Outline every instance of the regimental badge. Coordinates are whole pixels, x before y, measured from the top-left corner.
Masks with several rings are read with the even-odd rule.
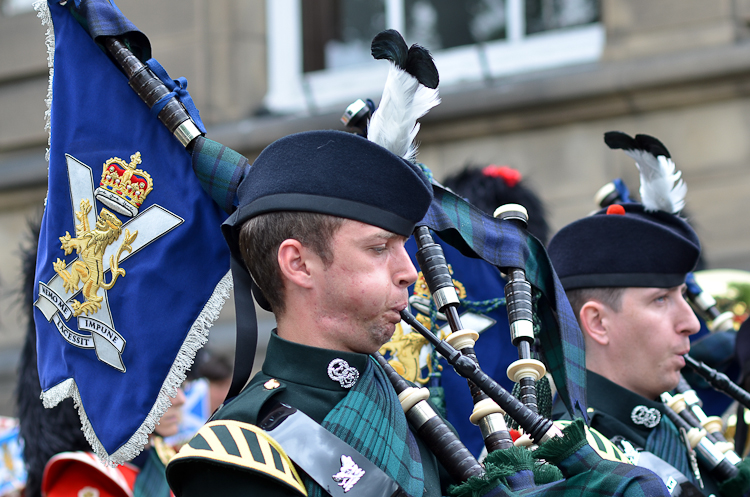
[[[631,412],[631,419],[634,424],[642,425],[648,428],[653,428],[657,426],[661,419],[661,414],[659,410],[655,408],[648,408],[642,404],[633,408]]]
[[[330,362],[327,368],[327,372],[330,379],[339,383],[342,388],[348,389],[354,386],[357,382],[360,376],[359,371],[355,368],[350,366],[347,361],[337,358]]]
[[[278,380],[274,379],[270,379],[264,383],[264,388],[267,390],[272,390],[277,388],[281,386],[280,382]]]
[[[358,467],[351,457],[344,455],[342,455],[340,460],[342,465],[338,473],[332,476],[332,479],[337,482],[339,486],[343,487],[345,493],[351,490],[365,474],[365,470]]]
[[[87,486],[79,490],[77,494],[77,497],[99,497],[100,493],[98,489],[93,487]]]
[[[121,263],[184,222],[182,218],[158,205],[152,205],[139,214],[139,210],[147,196],[153,189],[153,182],[149,174],[135,167],[141,163],[141,153],[136,152],[129,163],[115,156],[104,163],[99,186],[94,192],[92,168],[66,153],[66,158],[75,230],[75,238],[68,232],[59,237],[64,257],[74,253],[77,257],[71,261],[59,258],[52,264],[56,274],[47,283],[39,281],[39,297],[34,304],[57,329],[67,342],[79,348],[94,349],[99,360],[122,372],[126,369],[121,357],[127,340],[117,331],[111,311],[107,293],[126,272]],[[116,214],[104,207],[96,214],[95,209],[96,199],[117,213],[132,218],[123,223]],[[77,331],[66,324],[73,318],[77,318]],[[82,301],[76,298],[81,293]]]

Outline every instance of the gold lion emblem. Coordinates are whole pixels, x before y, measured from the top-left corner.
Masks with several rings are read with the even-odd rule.
[[[76,237],[72,238],[68,231],[63,237],[59,237],[64,255],[70,255],[74,249],[79,257],[71,266],[71,271],[67,270],[65,261],[58,258],[53,267],[57,274],[63,279],[65,292],[76,293],[81,283],[84,302],[72,301],[73,316],[95,314],[102,306],[103,297],[98,296],[99,287],[108,290],[112,288],[119,276],[125,276],[126,272],[118,265],[123,253],[132,251],[132,244],[138,235],[137,231],[131,235],[128,229],[125,230],[124,239],[116,255],[110,256],[110,268],[113,276],[109,283],[105,283],[103,260],[105,249],[117,240],[122,232],[122,222],[111,212],[103,207],[95,223],[95,229],[91,230],[87,216],[92,207],[88,199],[83,199],[80,203],[80,210],[74,214],[81,223],[76,225]]]

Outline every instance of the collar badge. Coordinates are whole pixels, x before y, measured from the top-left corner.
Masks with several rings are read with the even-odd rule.
[[[653,428],[657,426],[661,419],[661,414],[659,410],[655,408],[648,408],[642,404],[633,408],[630,416],[633,423],[637,425],[642,425],[648,428]]]
[[[359,378],[359,371],[355,368],[350,366],[347,361],[337,358],[330,362],[327,369],[327,373],[330,379],[339,383],[342,388],[348,389],[355,385]]]

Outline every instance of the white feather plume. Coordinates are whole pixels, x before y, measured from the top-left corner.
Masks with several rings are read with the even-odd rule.
[[[640,173],[640,193],[642,204],[647,211],[653,211],[660,210],[675,214],[681,211],[684,206],[684,200],[687,190],[687,186],[681,178],[681,171],[677,170],[673,161],[664,155],[656,156],[644,150],[638,149],[627,149],[623,151],[635,160]]]
[[[368,139],[405,159],[414,162],[416,157],[417,147],[414,141],[421,125],[416,121],[441,102],[436,89],[431,89],[421,85],[415,77],[390,62],[389,72],[379,107],[373,114],[368,126]]]

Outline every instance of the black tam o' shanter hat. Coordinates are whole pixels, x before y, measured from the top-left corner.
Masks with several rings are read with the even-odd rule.
[[[560,230],[551,240],[548,249],[549,256],[565,290],[600,287],[647,287],[670,288],[684,283],[686,275],[695,268],[700,254],[700,243],[693,229],[680,217],[661,211],[647,212],[641,204],[630,203],[613,205],[593,215],[574,222]]]
[[[327,214],[364,222],[404,236],[410,236],[416,223],[423,218],[432,199],[432,188],[419,167],[376,144],[355,134],[330,130],[298,133],[280,139],[268,146],[259,156],[238,189],[239,207],[222,227],[226,239],[234,255],[241,259],[238,249],[239,229],[246,220],[264,213],[282,211],[297,211]]]
[[[695,268],[700,255],[700,243],[696,234],[686,221],[677,215],[684,205],[685,186],[665,146],[656,139],[647,135],[638,135],[634,138],[620,132],[607,132],[604,140],[610,148],[622,149],[635,160],[640,172],[642,203],[615,204],[592,215],[565,226],[552,239],[548,247],[549,256],[565,290],[600,287],[648,287],[669,288],[683,284],[687,274]]]

